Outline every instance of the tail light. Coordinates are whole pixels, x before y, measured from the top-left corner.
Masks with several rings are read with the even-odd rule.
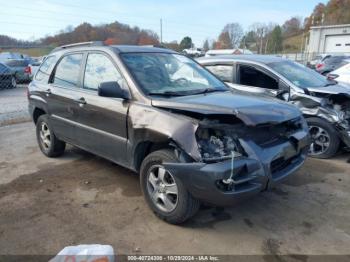
[[[28,65],[26,68],[25,66],[24,73],[28,74],[31,74],[31,69]]]
[[[317,71],[318,70],[322,69],[325,65],[324,63],[318,63],[316,66]]]

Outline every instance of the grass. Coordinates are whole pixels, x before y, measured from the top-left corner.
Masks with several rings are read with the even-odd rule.
[[[50,47],[38,47],[36,48],[20,48],[2,49],[0,47],[0,52],[12,52],[24,54],[28,55],[32,57],[38,57],[46,55],[54,48]]]

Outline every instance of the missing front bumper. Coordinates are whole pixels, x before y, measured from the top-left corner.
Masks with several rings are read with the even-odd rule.
[[[164,165],[176,178],[180,180],[190,193],[195,197],[205,202],[221,206],[231,205],[250,197],[268,188],[273,187],[292,174],[302,166],[305,160],[308,151],[309,139],[307,132],[300,132],[286,142],[267,148],[260,147],[251,141],[245,141],[242,145],[248,153],[249,157],[241,157],[234,160],[233,177],[234,183],[227,185],[221,181],[228,179],[232,173],[231,160],[227,160],[215,163],[164,163]]]

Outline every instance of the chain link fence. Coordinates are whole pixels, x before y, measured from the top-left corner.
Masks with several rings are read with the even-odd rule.
[[[42,46],[28,47],[20,46],[0,46],[0,90],[17,88],[20,84],[28,84],[31,80],[37,69],[40,65],[43,59],[52,49],[52,47]]]

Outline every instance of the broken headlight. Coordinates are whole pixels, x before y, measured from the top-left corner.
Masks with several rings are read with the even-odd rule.
[[[200,153],[204,161],[214,161],[226,159],[229,159],[233,157],[238,157],[243,155],[243,149],[239,143],[238,139],[235,135],[230,132],[225,130],[211,129],[198,129],[196,134],[197,136],[197,141]]]

